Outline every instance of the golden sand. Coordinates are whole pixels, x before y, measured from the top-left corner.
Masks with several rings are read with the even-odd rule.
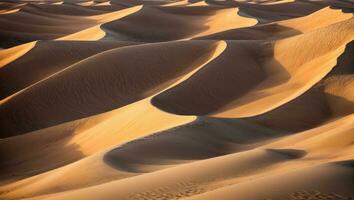
[[[354,178],[354,44],[354,21],[351,1],[302,0],[235,0],[231,1],[175,0],[158,1],[148,0],[71,0],[67,1],[41,0],[0,1],[0,199],[17,200],[163,200],[183,199],[188,200],[277,200],[324,199],[343,200],[353,198]]]

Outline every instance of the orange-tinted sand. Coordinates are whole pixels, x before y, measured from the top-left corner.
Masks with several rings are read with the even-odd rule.
[[[97,0],[6,0],[0,2],[0,199],[13,200],[211,200],[348,200],[354,198],[354,3],[348,0]]]

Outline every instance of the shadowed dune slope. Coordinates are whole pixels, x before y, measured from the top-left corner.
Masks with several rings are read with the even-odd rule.
[[[325,122],[354,112],[354,101],[351,89],[353,85],[353,69],[351,63],[354,63],[352,55],[354,45],[352,42],[347,45],[343,54],[337,59],[337,63],[333,70],[324,78],[316,84],[309,90],[299,97],[278,108],[275,109],[262,115],[251,118],[249,120],[262,124],[263,126],[272,127],[279,130],[296,131],[304,130],[315,127],[320,124]],[[286,113],[292,113],[291,115],[287,115]]]
[[[178,114],[205,115],[209,114],[222,117],[251,117],[271,110],[295,98],[310,88],[325,76],[335,66],[337,58],[343,53],[346,44],[353,40],[353,18],[346,20],[312,32],[276,41],[272,43],[249,41],[229,41],[225,53],[209,64],[187,81],[154,97],[152,103],[163,110]],[[236,84],[238,89],[231,92]]]
[[[243,122],[242,120],[226,120],[207,118],[200,118],[193,122],[171,129],[166,130],[152,136],[143,139],[130,142],[108,152],[104,151],[64,167],[33,177],[24,180],[6,187],[2,190],[11,189],[14,191],[6,195],[9,197],[26,196],[30,196],[50,193],[60,187],[62,191],[70,190],[98,184],[137,175],[148,172],[155,171],[182,163],[190,162],[194,160],[203,159],[220,155],[236,151],[243,151],[259,145],[265,141],[274,138],[279,137],[280,133],[275,132],[266,128]],[[78,170],[88,165],[87,170],[83,171]],[[218,131],[218,127],[223,127],[222,133]],[[77,178],[81,176],[87,177],[84,180]],[[180,143],[176,143],[172,141],[185,141]],[[232,130],[235,134],[229,134]],[[184,152],[179,150],[184,148]],[[66,181],[61,181],[62,177]]]
[[[213,54],[219,43],[210,41],[195,41],[193,42],[178,42],[140,45],[110,50],[88,58],[73,65],[40,82],[29,87],[5,101],[0,105],[2,135],[7,136],[46,127],[71,120],[73,120],[108,111],[134,102],[148,96],[169,85],[185,74],[191,71],[206,62]],[[23,114],[20,120],[16,113],[19,108]],[[172,64],[168,66],[164,65],[165,61]],[[47,115],[53,112],[57,115]],[[186,51],[193,49],[193,52]],[[82,107],[78,111],[77,107]]]
[[[240,16],[237,12],[237,8],[229,8],[221,9],[217,7],[205,6],[177,7],[144,7],[138,12],[119,20],[104,24],[102,28],[108,32],[108,35],[119,40],[139,41],[146,42],[158,42],[163,41],[185,39],[193,37],[197,37],[208,34],[230,29],[253,25],[257,23],[257,20]],[[224,21],[225,17],[229,20]]]
[[[196,117],[178,116],[162,112],[150,105],[149,98],[109,112],[43,129],[26,134],[1,140],[0,152],[1,158],[7,161],[1,163],[0,167],[1,177],[2,181],[9,181],[34,175],[65,165],[108,148],[152,133],[170,128],[193,121]],[[41,156],[44,154],[48,156]],[[16,147],[21,146],[21,148]]]
[[[0,44],[1,47],[9,47],[35,40],[49,40],[63,37],[103,23],[121,18],[139,10],[140,6],[129,8],[120,9],[117,11],[101,11],[93,10],[92,13],[88,13],[83,16],[71,15],[71,9],[67,10],[67,7],[74,7],[72,12],[82,13],[82,9],[90,11],[92,10],[88,8],[79,6],[67,6],[66,4],[54,5],[46,5],[49,7],[59,7],[54,10],[59,10],[63,13],[56,13],[52,14],[46,10],[53,10],[48,8],[39,9],[31,4],[22,8],[17,12],[5,14],[0,17],[0,36],[2,40]]]
[[[66,41],[38,41],[31,50],[15,60],[0,69],[0,75],[1,91],[1,99],[15,93],[66,68],[73,64],[98,53],[111,49],[131,45],[136,43],[126,42],[104,41],[91,42],[81,41],[68,42]],[[22,45],[23,48],[14,47],[3,51],[11,51],[11,55],[21,54],[28,45]],[[16,74],[26,74],[26,76],[15,80]],[[36,63],[31,67],[27,67],[33,63]]]
[[[204,36],[197,38],[198,39],[217,39],[242,40],[256,40],[277,39],[284,38],[308,32],[313,31],[319,28],[324,27],[352,18],[352,13],[346,13],[339,9],[334,9],[330,7],[326,7],[309,15],[302,17],[270,23],[265,24],[261,24],[254,26],[236,29],[232,29]],[[328,20],[323,20],[324,17]]]

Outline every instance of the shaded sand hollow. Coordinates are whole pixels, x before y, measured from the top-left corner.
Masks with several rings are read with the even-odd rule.
[[[349,200],[354,198],[354,3],[348,0],[98,0],[5,0],[0,2],[0,200],[173,200],[178,199],[195,200]]]

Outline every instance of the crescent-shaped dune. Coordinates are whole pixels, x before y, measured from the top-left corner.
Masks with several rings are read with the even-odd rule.
[[[147,44],[114,49],[97,54],[70,66],[59,72],[21,91],[3,102],[0,109],[1,117],[2,134],[17,134],[23,132],[30,131],[104,112],[121,107],[133,102],[149,96],[166,87],[186,74],[207,62],[214,52],[220,42],[208,41],[202,41]],[[22,121],[13,115],[15,115],[16,109],[22,109]],[[173,62],[170,66],[166,67],[161,63],[168,60]],[[83,112],[77,113],[77,106],[84,108]],[[48,110],[58,114],[51,116],[47,116]],[[140,71],[141,76],[137,76],[136,71]],[[27,120],[38,123],[26,123]],[[121,64],[115,65],[116,59]],[[187,51],[193,49],[192,53]],[[91,86],[97,88],[92,90]],[[135,59],[130,58],[135,55]],[[46,120],[37,120],[42,118]]]
[[[13,94],[25,88],[62,70],[79,61],[88,57],[107,50],[134,44],[136,44],[131,42],[119,42],[99,41],[95,42],[83,41],[75,41],[71,42],[63,41],[38,41],[40,42],[26,44],[7,49],[0,53],[7,58],[3,60],[4,64],[3,65],[7,64],[6,67],[2,67],[0,75],[1,83],[6,83],[6,85],[2,85],[1,98],[4,98]],[[14,79],[10,77],[17,76],[14,74],[26,74],[27,76],[22,79]],[[30,68],[26,67],[32,63],[36,63],[36,65]]]
[[[63,0],[5,0],[0,3],[0,199],[13,200],[201,200],[348,200],[354,198],[354,32],[353,3],[349,0]]]

